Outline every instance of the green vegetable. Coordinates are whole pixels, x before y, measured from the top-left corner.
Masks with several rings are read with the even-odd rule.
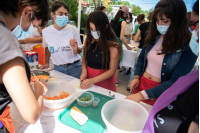
[[[90,101],[92,99],[88,97],[90,96],[86,95],[88,96],[84,96],[83,98],[79,98],[80,101]]]

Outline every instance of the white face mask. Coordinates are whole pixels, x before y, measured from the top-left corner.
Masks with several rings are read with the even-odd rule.
[[[127,23],[131,22],[129,21],[131,20],[126,20]]]
[[[199,31],[193,30],[192,33],[192,37],[190,41],[189,45],[193,53],[197,56],[199,56],[199,43],[197,42],[198,38],[199,38],[197,34]]]
[[[158,25],[156,22],[157,29],[160,33],[162,35],[166,34],[167,31],[170,25]]]
[[[92,31],[91,29],[91,34],[95,39],[99,39],[100,37],[100,31]]]

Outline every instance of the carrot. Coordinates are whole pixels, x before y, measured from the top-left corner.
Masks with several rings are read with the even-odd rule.
[[[38,80],[42,77],[44,79],[49,79],[49,76],[39,75],[37,76],[36,76]],[[34,76],[31,76],[31,81],[34,82],[35,82],[35,80]]]
[[[62,92],[58,93],[58,95],[51,97],[50,96],[48,92],[48,97],[44,96],[43,95],[44,99],[49,100],[58,100],[63,99],[69,96],[69,94],[65,92]]]

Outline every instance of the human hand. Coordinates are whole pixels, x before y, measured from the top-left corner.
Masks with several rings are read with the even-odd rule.
[[[137,79],[133,79],[130,83],[130,92],[133,92],[134,89],[138,87],[139,83],[139,79],[135,78]]]
[[[75,39],[72,39],[69,41],[71,48],[75,51],[79,50],[78,49],[78,45],[76,40]]]
[[[86,79],[81,82],[80,87],[80,88],[84,89],[88,88],[94,84],[95,83],[93,78],[89,79]]]
[[[128,37],[131,37],[131,34],[128,34]]]
[[[45,95],[47,93],[48,89],[46,83],[43,79],[42,76],[39,80],[34,82],[34,89],[36,93],[39,92],[43,94],[41,95]]]
[[[129,50],[131,50],[133,49],[129,46],[125,47]]]
[[[49,63],[46,63],[38,68],[41,70],[46,69],[49,67]]]
[[[22,40],[19,40],[20,44],[27,44],[29,40],[29,38],[26,38]]]
[[[139,93],[135,93],[137,94],[130,95],[125,98],[133,101],[134,101],[138,103],[143,100],[143,98]]]
[[[83,72],[82,70],[82,73],[80,77],[80,82],[81,82],[87,78],[87,72]]]

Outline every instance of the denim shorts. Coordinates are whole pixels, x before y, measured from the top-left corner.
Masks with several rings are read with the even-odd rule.
[[[58,71],[73,77],[80,79],[80,76],[82,72],[82,65],[81,61],[79,61],[75,63],[70,65],[64,66],[60,66],[54,65],[54,70]]]

